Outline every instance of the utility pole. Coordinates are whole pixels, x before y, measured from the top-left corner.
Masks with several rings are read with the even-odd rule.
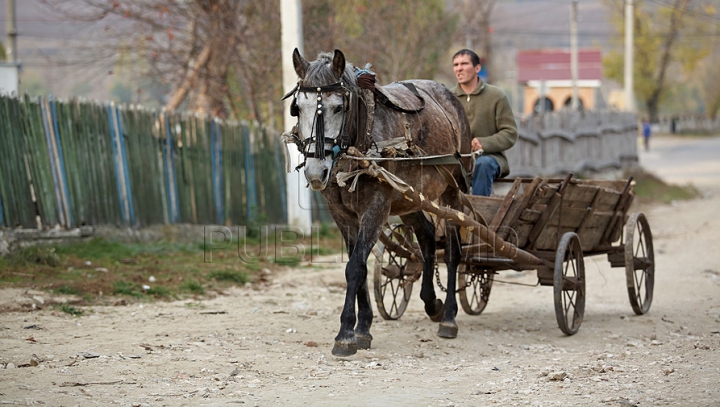
[[[297,85],[297,77],[292,60],[292,54],[295,47],[302,53],[303,49],[302,16],[301,0],[280,0],[281,14],[281,43],[283,74],[283,88],[285,94]],[[291,171],[286,177],[287,204],[288,222],[290,226],[299,227],[309,237],[311,230],[311,198],[310,193],[298,171]],[[291,97],[284,102],[284,130],[289,132],[293,127],[294,119],[290,114]],[[288,144],[289,156],[291,162],[290,168],[295,168],[299,163],[299,152],[295,144]]]
[[[7,16],[6,27],[7,40],[6,55],[8,62],[13,63],[17,61],[17,40],[16,15],[15,0],[6,0],[6,12]]]
[[[634,70],[634,63],[633,59],[634,55],[634,9],[633,0],[625,0],[625,44],[624,67],[624,82],[625,104],[626,111],[632,112],[636,112],[634,90],[634,80],[633,76]]]
[[[577,33],[578,11],[578,2],[575,0],[571,3],[570,23],[571,39],[571,59],[570,64],[572,83],[572,89],[571,108],[573,111],[577,111],[579,107],[578,80],[579,79],[578,62],[578,42]]]
[[[473,49],[473,43],[472,39],[471,30],[472,24],[470,24],[471,8],[470,0],[464,0],[464,4],[465,36],[465,48],[471,50]]]
[[[16,12],[15,0],[6,0],[6,32],[7,38],[6,43],[6,57],[7,61],[0,61],[0,93],[14,97],[18,95],[20,63],[18,58],[17,45]]]

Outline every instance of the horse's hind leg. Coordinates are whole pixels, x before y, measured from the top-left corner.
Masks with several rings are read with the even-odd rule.
[[[424,259],[421,291],[420,296],[425,305],[425,310],[427,314],[433,322],[440,322],[443,314],[443,304],[441,300],[437,299],[434,289],[433,280],[436,246],[434,225],[426,218],[421,211],[400,217],[405,224],[412,227],[417,238]]]
[[[445,255],[444,259],[446,264],[448,277],[447,282],[447,295],[444,310],[437,335],[444,338],[453,338],[457,337],[458,327],[455,321],[455,317],[457,313],[457,305],[455,293],[456,291],[456,279],[457,269],[461,256],[461,247],[457,227],[451,222],[447,220],[446,227],[446,242]]]

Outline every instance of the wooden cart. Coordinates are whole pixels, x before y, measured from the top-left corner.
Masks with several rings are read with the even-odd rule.
[[[458,295],[463,310],[470,315],[479,315],[486,307],[495,274],[502,270],[536,270],[539,285],[553,286],[555,311],[559,327],[566,334],[571,335],[577,332],[583,320],[586,293],[584,257],[605,254],[612,267],[624,267],[630,304],[636,314],[645,314],[649,309],[652,301],[654,280],[654,256],[651,230],[643,213],[628,214],[634,196],[632,179],[616,181],[574,179],[570,173],[565,179],[519,178],[504,181],[513,183],[505,197],[480,197],[467,195],[465,213],[486,227],[484,234],[468,233],[473,227],[461,227],[462,260],[458,270]],[[377,259],[374,274],[374,291],[379,313],[386,319],[399,319],[404,312],[411,295],[413,283],[422,275],[422,255],[410,229],[403,225],[387,226],[376,248]],[[498,255],[498,245],[490,246],[492,242],[513,246],[526,255],[521,260]],[[435,219],[437,234],[442,235],[444,221]],[[442,259],[444,254],[439,250],[435,257]]]

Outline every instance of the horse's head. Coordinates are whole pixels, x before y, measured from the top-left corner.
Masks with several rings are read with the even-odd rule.
[[[350,108],[351,94],[357,85],[352,65],[346,64],[344,54],[336,49],[334,53],[321,53],[315,61],[309,62],[295,49],[293,59],[295,71],[301,80],[293,104],[293,114],[298,116],[298,130],[300,138],[303,142],[303,153],[305,157],[305,177],[313,190],[322,190],[327,187],[335,156],[349,147],[350,139],[348,133],[348,116]]]

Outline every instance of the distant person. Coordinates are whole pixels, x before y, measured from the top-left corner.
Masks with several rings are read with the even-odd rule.
[[[645,151],[649,151],[649,146],[650,138],[652,134],[651,124],[649,120],[647,119],[643,119],[642,126],[644,145]]]
[[[484,82],[478,75],[481,69],[480,59],[476,53],[466,48],[457,52],[453,57],[453,68],[458,83],[452,88],[452,92],[459,98],[466,111],[472,135],[472,151],[482,150],[482,154],[476,159],[472,182],[472,195],[491,196],[493,181],[500,177],[507,176],[510,171],[509,164],[504,151],[510,148],[516,143],[518,136],[517,127],[510,103],[504,92],[499,88]]]

